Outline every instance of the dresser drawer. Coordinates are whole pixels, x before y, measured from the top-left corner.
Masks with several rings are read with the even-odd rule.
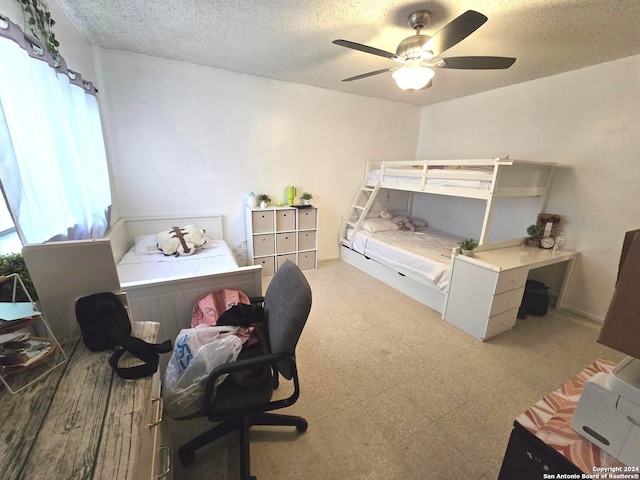
[[[499,273],[496,285],[495,292],[496,295],[507,291],[516,289],[525,286],[528,274],[528,268],[519,268],[517,269],[504,271]]]
[[[273,232],[274,226],[274,211],[252,211],[252,229],[253,233],[262,233]]]
[[[298,250],[312,250],[316,248],[315,240],[316,236],[316,231],[305,231],[303,232],[298,232]]]
[[[288,260],[293,261],[291,262],[296,263],[296,255],[297,254],[293,253],[292,254],[282,255],[278,255],[277,258],[277,267],[279,268]]]
[[[522,301],[524,291],[524,287],[514,289],[494,296],[492,302],[489,314],[490,317],[507,311],[520,306]]]
[[[264,235],[255,235],[253,238],[253,248],[254,256],[274,255],[275,251],[275,240],[273,234],[266,234]]]
[[[295,218],[296,210],[276,210],[276,231],[284,231],[295,230]]]
[[[262,277],[269,276],[273,276],[275,271],[275,259],[272,255],[268,257],[254,258],[254,265],[262,265],[262,270],[261,275]]]
[[[301,270],[310,270],[316,268],[316,252],[307,252],[299,253],[298,265]]]
[[[304,209],[298,209],[298,230],[312,229],[316,229],[316,214],[317,210],[314,208],[308,208]]]
[[[517,316],[518,308],[513,309],[488,318],[484,337],[481,339],[486,340],[511,329],[515,325]]]
[[[295,245],[296,241],[294,232],[287,233],[282,233],[276,234],[276,253],[279,254],[295,252],[296,248]]]

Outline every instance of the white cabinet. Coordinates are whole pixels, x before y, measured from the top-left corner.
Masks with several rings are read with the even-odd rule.
[[[475,264],[464,262],[458,262],[452,274],[449,295],[449,300],[445,314],[445,319],[475,337],[484,340],[510,329],[514,326],[521,301],[528,272],[498,272]]]
[[[270,207],[265,209],[257,208],[247,208],[245,212],[247,238],[248,260],[250,265],[262,265],[262,276],[272,276],[286,260],[290,260],[297,264],[302,270],[317,269],[317,208]]]
[[[556,306],[560,309],[566,281],[571,270],[576,253],[571,251],[554,252],[550,250],[514,245],[504,242],[505,246],[492,249],[489,244],[475,253],[474,257],[453,256],[450,274],[449,289],[443,318],[478,339],[485,340],[511,329],[515,325],[518,311],[521,303],[527,278],[531,270],[559,263],[567,262],[563,284]]]

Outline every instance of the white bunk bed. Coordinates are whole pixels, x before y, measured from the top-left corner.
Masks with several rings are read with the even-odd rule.
[[[208,216],[189,216],[154,218],[130,218],[118,220],[106,235],[110,239],[114,259],[117,266],[121,289],[126,294],[132,318],[138,321],[150,320],[161,322],[160,337],[175,339],[180,330],[190,326],[191,313],[196,300],[207,293],[223,288],[238,288],[250,296],[262,296],[261,266],[239,267],[231,251],[223,240],[222,218],[218,215]],[[132,252],[136,237],[155,234],[170,229],[174,226],[185,226],[191,224],[201,227],[216,246],[186,257],[173,257],[165,258],[162,254],[144,255],[136,257]],[[158,261],[155,269],[150,262],[154,256]]]
[[[394,240],[395,233],[363,231],[363,225],[377,215],[370,212],[380,189],[402,190],[410,193],[406,211],[394,212],[400,215],[409,214],[413,194],[420,193],[484,200],[485,205],[479,243],[486,244],[494,207],[494,199],[501,197],[536,197],[538,211],[543,211],[555,164],[538,162],[513,160],[506,158],[455,160],[432,160],[385,162],[375,165],[367,165],[365,179],[340,230],[341,258],[351,264],[441,313],[445,310],[448,287],[448,267],[460,236],[436,231],[427,232],[438,239],[427,253],[422,255],[422,261],[431,262],[429,267],[417,267],[416,252],[407,255],[405,264],[398,260],[406,242]],[[384,243],[392,242],[387,253],[379,246],[381,236]],[[414,237],[410,242],[418,242],[417,238],[424,238],[426,243],[432,241],[411,232],[406,232]],[[432,275],[422,275],[416,268],[426,271],[432,270],[439,273]]]

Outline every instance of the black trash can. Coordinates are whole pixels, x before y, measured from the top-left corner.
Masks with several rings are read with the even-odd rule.
[[[548,291],[549,288],[544,283],[533,280],[527,280],[526,283],[522,301],[518,314],[518,318],[525,318],[529,315],[539,316],[543,316],[547,314],[550,299]]]

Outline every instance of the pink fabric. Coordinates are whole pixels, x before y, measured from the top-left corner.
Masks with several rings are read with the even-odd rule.
[[[192,313],[191,327],[193,328],[200,324],[205,324],[211,326],[216,326],[217,320],[221,313],[238,304],[250,304],[250,300],[244,292],[234,289],[225,289],[209,293],[199,299],[194,306]],[[241,328],[235,333],[244,342],[250,345],[258,341],[254,333],[254,327]]]

